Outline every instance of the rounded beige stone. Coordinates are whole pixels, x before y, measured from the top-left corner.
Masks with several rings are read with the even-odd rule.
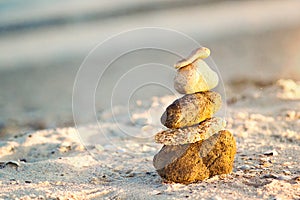
[[[174,79],[174,87],[179,93],[184,94],[191,94],[197,92],[207,91],[212,89],[216,87],[218,85],[219,79],[217,73],[212,70],[203,60],[199,59],[200,60],[197,60],[193,63],[179,69]]]
[[[204,47],[199,47],[201,48],[196,49],[193,51],[192,52],[186,59],[183,59],[177,62],[174,66],[176,69],[179,69],[192,63],[196,60],[199,59],[203,59],[207,58],[210,54],[210,50],[208,48]]]
[[[163,131],[160,132],[155,135],[155,142],[160,143],[166,145],[175,145],[193,143],[203,140],[205,140],[217,133],[225,128],[226,124],[225,120],[221,118],[217,117],[213,117],[213,118],[206,119],[206,120],[197,125],[183,128],[175,129],[170,129]]]

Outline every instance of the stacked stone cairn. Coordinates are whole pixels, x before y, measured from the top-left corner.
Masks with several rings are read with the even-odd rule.
[[[169,129],[160,132],[155,135],[155,141],[164,145],[160,151],[154,157],[153,164],[160,176],[168,182],[182,183],[187,184],[203,180],[216,175],[227,174],[231,172],[233,167],[234,158],[236,151],[236,143],[232,134],[225,128],[226,122],[221,118],[212,116],[220,109],[222,102],[221,95],[216,92],[210,90],[214,88],[218,85],[219,79],[217,73],[212,70],[203,60],[210,55],[210,49],[202,47],[192,52],[188,58],[182,60],[175,64],[175,68],[178,70],[174,81],[175,89],[184,96],[176,100],[170,105],[166,109],[161,118],[161,123]]]

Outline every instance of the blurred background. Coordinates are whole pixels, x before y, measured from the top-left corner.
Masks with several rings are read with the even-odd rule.
[[[222,75],[226,89],[234,85],[255,84],[262,87],[274,82],[280,78],[290,78],[300,81],[300,0],[231,0],[154,0],[150,1],[130,0],[91,1],[70,0],[62,1],[54,0],[50,1],[30,0],[25,1],[17,0],[1,0],[0,5],[0,136],[15,134],[34,130],[67,126],[73,126],[72,109],[72,92],[76,74],[83,60],[92,48],[112,35],[135,28],[152,26],[173,29],[184,33],[198,41],[201,45],[209,47],[212,52],[211,56],[216,63]]]

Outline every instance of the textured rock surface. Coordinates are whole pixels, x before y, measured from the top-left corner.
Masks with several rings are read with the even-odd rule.
[[[169,181],[186,184],[203,180],[212,176],[222,174],[226,174],[232,172],[234,158],[236,151],[236,143],[232,134],[228,131],[224,130],[212,136],[207,140],[191,144],[181,145],[166,145],[161,149],[159,153],[155,155],[153,162],[154,166],[161,177],[166,180]]]
[[[193,63],[179,69],[174,79],[174,87],[179,93],[184,94],[189,94],[203,91],[207,91],[212,89],[216,87],[218,85],[219,79],[217,73],[212,70],[202,59],[198,60]]]
[[[157,143],[161,143],[167,145],[175,145],[193,143],[203,140],[207,139],[214,134],[217,133],[225,127],[226,123],[224,119],[218,117],[214,117],[205,120],[199,124],[197,125],[183,128],[175,129],[170,129],[163,131],[160,132],[155,135],[155,140]]]
[[[199,123],[204,120],[212,117],[214,113],[220,109],[222,102],[220,94],[215,92],[209,91],[207,92],[200,92],[193,94],[189,94],[185,95],[181,98],[176,100],[169,106],[167,108],[163,115],[162,114],[161,120],[162,124],[169,128],[181,128],[187,126],[191,126]]]

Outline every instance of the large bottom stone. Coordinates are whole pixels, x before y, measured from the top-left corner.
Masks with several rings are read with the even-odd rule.
[[[180,145],[164,145],[160,151],[154,157],[153,163],[159,175],[165,180],[180,183],[188,184],[206,179],[215,175],[226,174],[230,173],[232,171],[234,159],[236,151],[236,143],[232,134],[226,130],[222,130],[218,134],[212,135],[209,139],[190,144]]]

